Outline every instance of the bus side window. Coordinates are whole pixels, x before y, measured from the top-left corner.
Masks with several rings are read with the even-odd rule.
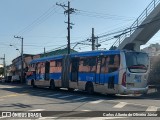
[[[60,60],[56,60],[56,64],[55,68],[56,66],[55,72],[61,72],[62,70],[62,61]]]
[[[109,58],[110,58],[109,65],[113,65],[114,63],[114,55],[110,55]]]
[[[101,69],[101,73],[108,73],[109,66],[110,58],[109,56],[105,56],[107,57],[103,57],[102,60]]]
[[[97,63],[96,72],[98,75],[101,71],[101,64],[102,58],[100,57],[97,58]]]
[[[37,74],[41,74],[41,63],[38,63],[37,68]]]
[[[90,72],[95,72],[96,70],[96,57],[91,57],[93,58],[89,58],[89,60]]]
[[[110,61],[113,59],[110,59],[110,56],[107,56],[102,58],[101,69],[101,73],[108,73],[109,72],[109,68],[114,65],[111,65],[112,62]]]
[[[58,73],[62,71],[62,60],[57,60],[53,61],[50,61],[50,73],[57,73],[58,71]]]
[[[115,55],[114,60],[114,65],[117,67],[119,67],[120,63],[120,56],[119,55]]]
[[[95,72],[96,70],[96,57],[90,57],[88,58],[81,58],[79,62],[79,72]]]
[[[108,71],[109,73],[117,71],[119,69],[120,59],[119,55],[113,55],[109,56],[110,58],[110,59],[108,67]]]
[[[101,69],[101,73],[106,73],[106,58],[104,57],[102,58]]]
[[[55,61],[50,61],[50,73],[54,73],[55,69],[54,70],[55,66]]]
[[[44,74],[45,72],[45,63],[43,63],[45,62],[41,63],[41,73]]]
[[[79,72],[83,72],[83,60],[80,60],[79,65]]]
[[[89,70],[88,59],[86,58],[80,60],[79,68],[79,72],[89,72]]]

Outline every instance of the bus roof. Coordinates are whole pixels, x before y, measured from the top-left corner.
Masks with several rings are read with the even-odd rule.
[[[96,56],[105,55],[109,55],[114,54],[112,55],[116,54],[120,54],[120,50],[106,50],[104,51],[101,50],[97,51],[91,51],[85,52],[73,53],[72,52],[71,57],[79,57],[92,56]]]
[[[52,56],[40,58],[36,59],[31,61],[30,64],[36,63],[39,62],[48,61],[53,60],[62,59],[63,57],[63,55],[55,55],[57,56]]]
[[[72,53],[70,54],[71,58],[74,57],[80,57],[93,56],[108,55],[120,54],[120,50],[110,50],[104,51],[100,50],[102,51],[92,51],[84,52]],[[37,59],[31,61],[30,64],[36,63],[39,62],[47,61],[60,59],[64,58],[64,55],[58,55],[54,56],[45,57]]]

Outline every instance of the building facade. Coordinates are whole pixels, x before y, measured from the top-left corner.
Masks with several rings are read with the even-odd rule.
[[[142,49],[141,51],[145,52],[149,54],[149,56],[159,56],[160,54],[160,46],[157,42],[156,44],[152,44],[147,47]]]
[[[141,50],[144,52],[148,53],[150,58],[150,71],[149,78],[148,80],[149,84],[153,84],[156,85],[160,84],[160,46],[157,42],[156,44],[152,44],[149,46]]]
[[[12,60],[12,64],[11,64],[9,69],[11,69],[6,71],[9,71],[8,74],[13,76],[18,75],[16,76],[21,76],[21,70],[22,66],[21,61],[21,56],[18,57]],[[23,66],[24,70],[23,68],[23,72],[24,74],[26,69],[27,69],[29,62],[33,60],[34,59],[40,58],[40,55],[25,54],[23,56]]]
[[[60,55],[67,54],[67,48],[63,49],[61,49],[53,51],[47,52],[43,54],[31,55],[33,54],[23,54],[23,68],[24,68],[23,70],[24,76],[27,69],[29,64],[32,60],[37,59],[43,57],[49,56]],[[10,67],[8,67],[7,71],[7,75],[12,76],[21,76],[21,66],[22,68],[21,61],[21,56],[18,57],[12,60],[12,65],[11,63]],[[71,49],[70,52],[72,53],[74,52],[78,52]]]

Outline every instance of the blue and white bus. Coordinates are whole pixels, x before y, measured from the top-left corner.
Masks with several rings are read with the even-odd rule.
[[[142,52],[129,51],[121,50],[112,50],[108,51],[93,51],[87,52],[73,53],[69,55],[63,55],[47,57],[37,59],[30,62],[29,69],[27,73],[27,81],[28,85],[32,85],[34,87],[38,86],[45,87],[50,87],[51,89],[60,88],[67,88],[70,90],[78,89],[87,91],[90,94],[94,92],[97,92],[105,94],[141,94],[146,93],[148,89],[147,82],[149,70],[149,58],[147,54]]]

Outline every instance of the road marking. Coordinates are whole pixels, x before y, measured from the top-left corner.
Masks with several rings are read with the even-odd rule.
[[[54,96],[63,95],[58,93],[56,94],[46,95],[49,96]]]
[[[89,97],[83,97],[74,99],[72,100],[76,101],[81,100],[88,98]]]
[[[59,98],[62,99],[60,98],[65,98],[73,96],[74,95],[70,95],[66,96],[58,97]]]
[[[127,104],[129,104],[125,102],[121,102],[119,103],[112,108],[121,108],[125,106]]]
[[[90,110],[80,110],[83,111],[92,111]]]
[[[0,86],[0,88],[14,88],[18,86],[16,86]]]
[[[88,103],[94,104],[97,104],[103,102],[105,100],[95,100],[97,101],[92,101]]]
[[[44,111],[46,109],[34,109],[32,110],[27,110],[30,111]]]
[[[154,106],[149,106],[146,111],[157,111],[158,108]]]
[[[8,94],[10,95],[2,96],[0,98],[2,98],[13,97],[23,95],[27,95],[25,94]]]

